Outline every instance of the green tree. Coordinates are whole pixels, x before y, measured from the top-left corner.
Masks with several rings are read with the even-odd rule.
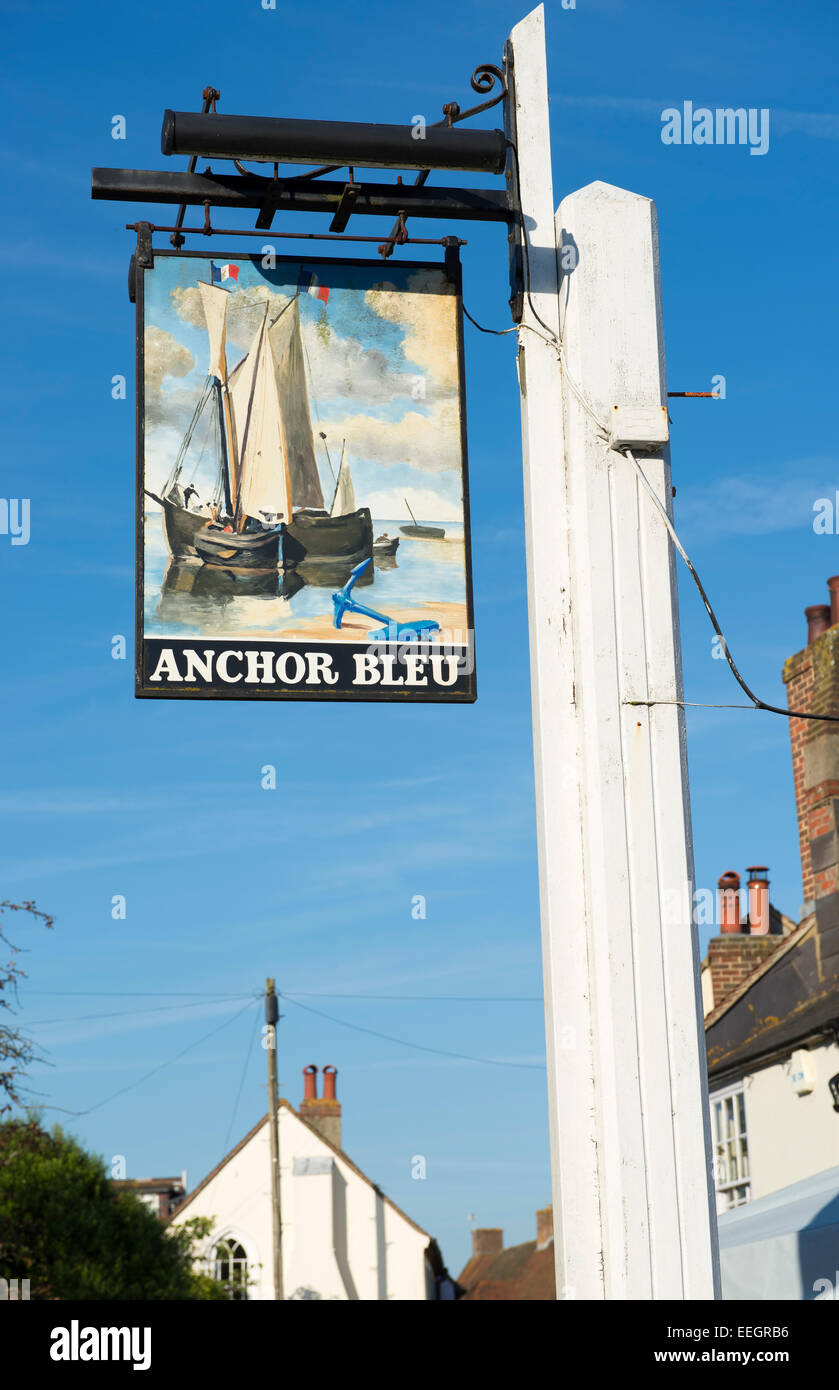
[[[102,1160],[86,1152],[79,1143],[57,1127],[48,1133],[31,1117],[0,1122],[0,1272],[4,1278],[30,1279],[30,1299],[151,1300],[226,1299],[227,1293],[217,1280],[192,1272],[195,1243],[206,1238],[212,1222],[199,1218],[179,1228],[168,1228],[134,1195],[114,1188]]]

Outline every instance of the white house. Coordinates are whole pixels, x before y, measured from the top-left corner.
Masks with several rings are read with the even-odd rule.
[[[765,1205],[770,1197],[790,1189],[806,1194],[836,1180],[839,1169],[839,725],[816,718],[789,720],[804,899],[796,922],[776,911],[769,901],[768,871],[761,865],[750,866],[748,884],[741,888],[739,873],[730,870],[719,879],[719,934],[711,939],[702,979],[718,1211],[727,1212],[758,1200],[778,1222],[779,1203]],[[814,716],[839,713],[839,578],[828,580],[831,602],[807,608],[808,644],[786,662],[783,674],[791,710]],[[726,1219],[731,1242],[752,1227],[744,1217]]]
[[[306,1090],[300,1113],[282,1099],[279,1113],[283,1288],[285,1299],[380,1300],[436,1300],[445,1274],[437,1244],[371,1182],[340,1148],[340,1106],[335,1098],[335,1068],[324,1069],[327,1094],[321,1099],[315,1095],[316,1067],[305,1068]],[[266,1114],[184,1200],[170,1221],[175,1227],[194,1217],[212,1217],[214,1229],[199,1259],[204,1270],[229,1283],[232,1298],[273,1300],[270,1125]]]

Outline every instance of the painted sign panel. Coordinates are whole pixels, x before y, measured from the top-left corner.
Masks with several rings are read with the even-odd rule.
[[[464,415],[461,298],[457,269],[437,264],[301,259],[154,250],[154,264],[138,274],[137,693],[138,697],[470,701],[476,698]]]

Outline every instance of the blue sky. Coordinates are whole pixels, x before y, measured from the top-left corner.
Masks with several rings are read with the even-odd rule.
[[[305,1063],[338,1065],[347,1152],[439,1240],[454,1271],[466,1259],[470,1213],[516,1242],[533,1236],[535,1210],[549,1199],[530,731],[519,426],[514,340],[467,332],[466,353],[479,700],[466,708],[134,702],[130,659],[112,660],[112,637],[133,629],[133,314],[125,289],[134,207],[89,201],[91,164],[158,168],[161,111],[196,107],[207,82],[222,89],[221,110],[402,122],[469,98],[468,77],[478,62],[498,61],[504,37],[526,7],[492,0],[428,0],[420,9],[386,4],[260,7],[259,0],[146,7],[142,18],[111,4],[66,5],[4,2],[6,135],[0,148],[9,206],[3,229],[4,496],[31,498],[31,543],[14,547],[0,535],[3,584],[2,891],[56,914],[53,933],[13,921],[30,976],[20,1015],[49,1055],[33,1082],[49,1104],[90,1113],[65,1120],[98,1153],[125,1156],[129,1176],[188,1172],[197,1181],[264,1109],[264,1068],[252,995],[270,974],[296,998],[284,1003],[279,1067],[284,1095],[299,1100]],[[672,403],[676,523],[709,588],[738,664],[763,699],[783,703],[782,662],[805,642],[804,606],[827,600],[826,579],[839,569],[835,536],[813,534],[813,503],[839,487],[832,431],[836,214],[835,11],[822,5],[712,0],[698,11],[647,0],[580,0],[573,10],[547,4],[555,199],[597,178],[649,195],[658,203],[670,389],[707,390],[723,374],[725,401]],[[795,916],[801,895],[787,723],[773,715],[708,709],[689,713],[689,748],[698,884],[710,887],[724,869],[768,863],[774,903]],[[771,148],[663,146],[660,110],[683,103],[770,108]],[[483,324],[508,327],[505,234],[470,224],[463,256],[465,304]],[[680,588],[687,697],[698,702],[740,701],[684,571]],[[260,789],[264,764],[278,766],[279,791]],[[427,1156],[426,1181],[411,1180],[413,1155]],[[113,375],[128,378],[128,399],[111,399]],[[110,138],[115,114],[126,116],[127,140]],[[111,919],[113,896],[126,898],[126,920]],[[411,916],[415,895],[426,897],[426,919]],[[440,1050],[426,1053],[356,1028]],[[167,1062],[149,1081],[106,1100]]]

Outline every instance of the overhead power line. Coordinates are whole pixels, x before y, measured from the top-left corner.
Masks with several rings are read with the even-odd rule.
[[[301,1003],[299,999],[292,998],[284,992],[280,992],[280,997],[285,998],[295,1006],[343,1027],[388,1041],[411,1049],[480,1064],[525,1069],[544,1070],[544,1064],[536,1064],[473,1056],[417,1043],[340,1019],[312,1006]]]
[[[77,1117],[91,1114],[125,1093],[140,1086],[151,1077],[179,1061],[191,1051],[200,1046],[232,1023],[253,1005],[250,998],[247,1004],[232,1017],[224,1020],[221,1024],[177,1053],[172,1058],[157,1065],[139,1078],[114,1092],[95,1104],[85,1109],[77,1111],[54,1105],[44,1105],[37,1108],[52,1110]]]
[[[180,1004],[133,1010],[120,1010],[112,1012],[87,1015],[74,1015],[58,1018],[36,1019],[27,1019],[27,1026],[69,1023],[117,1018],[129,1018],[141,1015],[167,1012],[180,1012],[185,1009],[202,1007],[209,999],[214,998],[216,1003],[220,1000],[212,995],[192,1003]],[[231,1002],[237,1002],[242,999],[252,999],[253,993],[222,996],[219,998]]]
[[[511,1002],[528,1002],[543,1003],[543,996],[485,996],[473,995],[469,996],[420,994],[413,995],[381,994],[368,994],[345,992],[301,991],[283,991],[284,996],[293,999],[304,997],[337,998],[341,999],[391,1002],[417,1001],[422,1002],[432,1001],[437,1002],[484,1002],[488,1003]]]

